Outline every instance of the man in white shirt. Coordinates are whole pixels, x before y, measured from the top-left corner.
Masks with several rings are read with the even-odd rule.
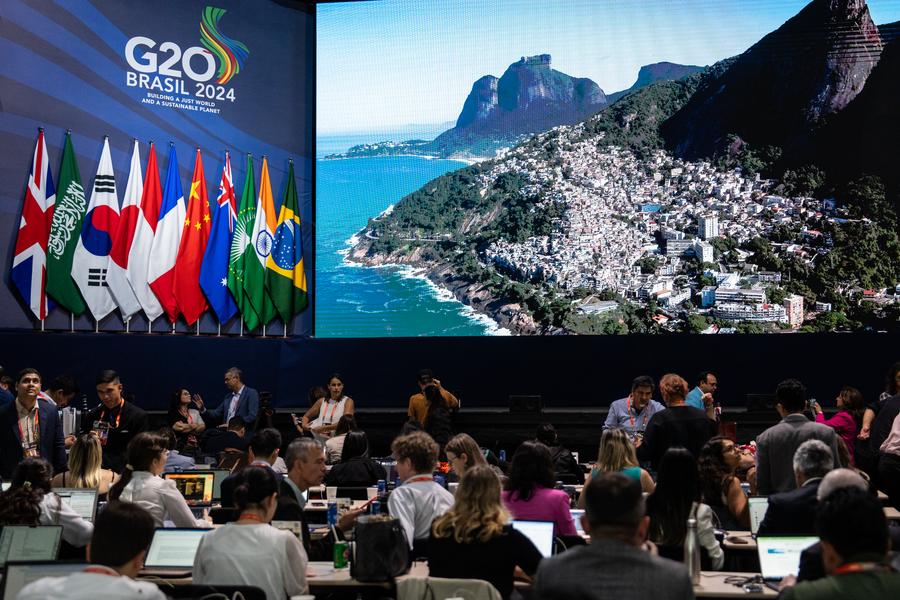
[[[454,496],[433,480],[433,472],[438,456],[439,446],[427,433],[419,431],[398,437],[393,442],[391,448],[396,464],[397,474],[403,483],[392,492],[388,500],[388,510],[390,515],[398,519],[403,527],[410,547],[416,556],[427,554],[427,541],[429,537],[432,521],[443,514],[453,506]]]
[[[47,598],[65,598],[69,600],[132,600],[166,600],[165,596],[155,584],[134,580],[141,569],[154,532],[154,522],[149,513],[136,504],[121,502],[112,502],[96,518],[93,536],[87,548],[87,558],[93,564],[80,572],[63,577],[48,577],[32,582],[20,591],[16,600],[43,600]]]

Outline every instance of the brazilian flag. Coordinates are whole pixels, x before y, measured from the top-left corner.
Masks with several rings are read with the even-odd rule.
[[[272,250],[266,261],[266,287],[281,319],[287,325],[294,316],[304,310],[308,304],[307,285],[303,259],[301,227],[297,191],[295,183],[293,161],[289,168],[288,181],[283,202],[280,211],[274,235]]]

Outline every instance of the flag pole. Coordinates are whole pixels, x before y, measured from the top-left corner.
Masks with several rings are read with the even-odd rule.
[[[152,327],[153,319],[148,317],[148,334],[151,334],[152,332]]]
[[[266,337],[266,325],[264,322],[262,332],[262,337]]]
[[[40,328],[41,332],[45,332],[45,319],[40,319]]]
[[[125,326],[125,334],[130,333],[130,316],[129,318],[124,320],[126,321],[124,322]]]
[[[97,319],[95,319],[95,333],[99,333],[99,320]]]
[[[286,338],[288,337],[287,332],[288,326],[288,322],[284,321],[286,322],[283,322],[284,326],[284,330],[283,337]]]
[[[196,325],[196,336],[199,336],[200,334],[200,319],[198,318]]]
[[[221,335],[221,323],[219,323],[217,327],[217,337],[220,337]]]
[[[176,324],[173,320],[172,325],[172,335],[175,335],[176,333]]]
[[[239,337],[243,337],[244,333],[244,321],[242,315],[240,319],[240,324]]]
[[[70,312],[70,332],[73,333],[74,333],[74,314]]]

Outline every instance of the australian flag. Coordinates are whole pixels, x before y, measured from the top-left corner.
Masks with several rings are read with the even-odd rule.
[[[200,286],[220,323],[225,323],[237,313],[237,306],[227,286],[230,249],[236,216],[237,203],[233,186],[232,172],[228,153],[226,153],[215,213],[212,219],[210,237],[204,254],[200,272]]]

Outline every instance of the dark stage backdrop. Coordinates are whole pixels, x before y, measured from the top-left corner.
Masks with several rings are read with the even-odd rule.
[[[693,385],[697,370],[712,369],[719,378],[718,398],[727,406],[743,407],[747,393],[772,393],[779,380],[798,376],[827,408],[843,385],[856,386],[871,400],[883,389],[883,374],[898,355],[886,336],[836,335],[768,336],[617,336],[518,338],[287,339],[218,338],[177,334],[133,334],[45,333],[8,331],[0,333],[0,364],[13,373],[26,366],[36,366],[47,380],[61,373],[73,374],[93,406],[97,401],[93,391],[96,372],[110,367],[119,371],[127,391],[146,409],[165,409],[172,389],[183,385],[216,406],[224,395],[223,372],[232,365],[244,369],[247,385],[273,393],[275,407],[304,407],[310,386],[325,384],[330,372],[337,371],[345,378],[345,392],[356,400],[358,409],[405,408],[410,394],[416,392],[416,370],[431,367],[447,388],[460,396],[464,410],[506,406],[509,394],[542,395],[548,409],[606,407],[613,400],[627,395],[632,377],[645,373],[657,378],[667,372],[680,373]]]
[[[204,0],[4,0],[0,5],[0,261],[4,285],[0,286],[0,327],[34,329],[37,325],[10,283],[9,275],[26,186],[39,126],[45,128],[52,175],[57,182],[65,131],[70,128],[83,186],[89,193],[97,168],[104,135],[109,136],[120,206],[125,189],[134,137],[141,142],[141,171],[145,171],[150,141],[155,141],[160,175],[164,183],[170,140],[176,145],[186,203],[197,147],[201,148],[213,214],[226,150],[231,152],[234,186],[239,201],[244,184],[246,153],[252,153],[258,193],[262,155],[267,155],[277,211],[284,194],[289,158],[293,157],[300,203],[308,279],[312,274],[311,218],[314,19],[308,6],[284,6],[272,1]],[[203,83],[208,65],[201,42],[201,21],[208,6],[224,10],[215,27],[237,49],[241,43],[249,51],[238,72],[220,85],[218,72]],[[57,307],[45,322],[48,329],[69,329],[69,314]],[[312,332],[312,310],[308,310],[292,324],[296,335]],[[116,313],[103,320],[99,329],[112,331],[125,329]],[[216,322],[210,312],[201,319],[201,331],[216,332]],[[94,330],[94,321],[87,316],[75,320],[75,329]],[[147,331],[143,312],[132,320],[131,329]],[[153,326],[160,332],[170,328],[165,319],[157,319]],[[241,325],[235,318],[224,330],[237,333]],[[206,52],[217,68],[227,60]],[[281,334],[283,326],[277,321],[272,324]]]

